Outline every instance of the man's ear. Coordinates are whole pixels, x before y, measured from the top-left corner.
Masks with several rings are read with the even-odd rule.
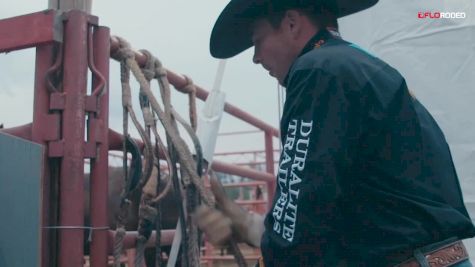
[[[302,14],[299,11],[291,9],[286,11],[284,18],[285,25],[290,34],[295,38],[297,37],[301,30],[301,18]]]

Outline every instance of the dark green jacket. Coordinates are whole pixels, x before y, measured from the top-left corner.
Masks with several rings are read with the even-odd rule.
[[[278,170],[276,192],[273,205],[265,221],[266,228],[261,246],[266,266],[336,266],[344,263],[350,266],[389,266],[410,257],[414,249],[449,238],[461,239],[474,236],[475,230],[464,205],[458,179],[446,140],[436,122],[419,101],[412,97],[402,76],[389,65],[352,44],[335,37],[325,30],[318,33],[307,45],[291,67],[286,79],[287,94],[281,125],[282,145],[283,149]]]

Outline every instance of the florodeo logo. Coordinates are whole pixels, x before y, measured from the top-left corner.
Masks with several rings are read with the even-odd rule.
[[[462,19],[466,18],[466,13],[464,12],[440,12],[436,11],[438,12],[418,12],[418,15],[417,15],[419,19]]]

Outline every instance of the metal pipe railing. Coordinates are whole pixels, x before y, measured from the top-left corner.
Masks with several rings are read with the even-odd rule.
[[[108,88],[109,80],[109,61],[110,49],[109,42],[110,30],[106,27],[97,27],[93,34],[93,50],[88,53],[94,52],[94,62],[97,67],[98,72],[103,76],[104,81],[100,81],[100,78],[93,76],[93,88],[105,81],[105,87],[99,100],[99,109],[97,113],[97,117],[91,114],[93,118],[89,118],[89,130],[91,133],[98,132],[100,140],[94,140],[99,144],[97,148],[97,158],[91,159],[90,200],[91,225],[92,229],[100,229],[108,226],[108,188],[109,174],[108,170],[109,166],[108,158],[109,150],[107,131],[109,123],[109,92]],[[91,266],[107,266],[108,247],[108,236],[106,231],[98,231],[96,230],[92,232],[92,238],[90,246],[90,256]],[[94,137],[94,134],[89,135]]]
[[[226,103],[224,107],[224,111],[264,131],[269,132],[274,136],[277,137],[279,136],[279,131],[275,128],[261,120],[233,105],[228,103]],[[170,83],[179,91],[185,93],[190,93],[186,86],[188,84],[186,79],[184,77],[169,70],[167,70],[167,77]],[[196,96],[200,99],[205,101],[209,93],[209,92],[205,90],[199,86],[195,85],[196,91]],[[146,56],[138,51],[134,51],[135,58],[139,65],[144,66],[146,61]],[[111,38],[111,55],[118,50],[119,46],[119,41],[113,35]]]
[[[6,130],[14,134],[48,146],[49,161],[44,170],[42,213],[41,226],[48,227],[60,226],[56,229],[42,231],[42,241],[41,266],[81,266],[83,259],[83,229],[79,229],[84,221],[84,189],[83,184],[85,151],[84,146],[87,76],[87,37],[90,17],[84,12],[73,10],[62,18],[68,21],[64,24],[65,35],[64,48],[63,91],[52,93],[46,85],[47,74],[53,63],[54,52],[53,45],[44,45],[46,41],[26,39],[28,46],[37,46],[33,123],[19,128]],[[267,173],[226,163],[216,161],[211,165],[215,170],[263,181],[270,185],[275,184],[272,140],[279,135],[279,131],[268,124],[231,104],[226,103],[224,109],[227,113],[265,132],[266,169]],[[91,201],[94,206],[91,225],[99,228],[104,227],[107,208],[103,197],[107,195],[107,187],[104,183],[107,172],[104,168],[107,156],[104,151],[114,146],[116,141],[107,130],[107,112],[102,109],[99,120],[103,122],[98,128],[101,143],[93,169],[93,180]],[[113,231],[94,231],[92,246],[99,249],[92,249],[91,262],[97,266],[104,266],[105,252],[110,252]],[[118,46],[117,39],[109,37],[108,29],[99,27],[93,50],[104,50],[95,55],[107,54],[108,47],[113,52]],[[168,81],[179,91],[187,93],[187,80],[182,76],[167,70]],[[108,74],[108,64],[100,60],[95,63],[102,74]],[[195,85],[197,97],[203,100],[207,98],[209,92]],[[166,244],[170,244],[174,231],[162,232],[162,241]],[[125,247],[132,246],[135,242],[136,233],[127,233]],[[51,106],[54,96],[64,100],[64,107],[58,108]],[[135,51],[137,61],[142,65],[145,61],[145,55]],[[60,188],[56,188],[57,179],[51,178],[51,173],[55,174],[60,171],[59,184]],[[51,162],[60,162],[61,167],[50,171]],[[107,109],[107,96],[100,99],[102,108]],[[47,35],[48,43],[61,40]],[[54,206],[59,204],[59,215]],[[59,193],[59,203],[54,197]],[[106,144],[109,137],[112,144]],[[51,158],[62,158],[62,160],[55,160]],[[59,244],[53,244],[59,239]],[[73,228],[59,228],[64,226]],[[149,242],[153,244],[153,237]]]

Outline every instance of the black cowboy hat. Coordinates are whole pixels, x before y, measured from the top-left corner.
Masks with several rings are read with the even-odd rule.
[[[271,10],[273,11],[284,10],[290,7],[297,7],[315,5],[324,5],[331,8],[338,18],[355,13],[368,8],[376,4],[379,0],[285,0],[231,0],[221,13],[216,22],[211,33],[210,44],[210,51],[212,56],[216,58],[228,58],[236,55],[252,46],[250,27],[254,20],[259,17],[264,15]]]

